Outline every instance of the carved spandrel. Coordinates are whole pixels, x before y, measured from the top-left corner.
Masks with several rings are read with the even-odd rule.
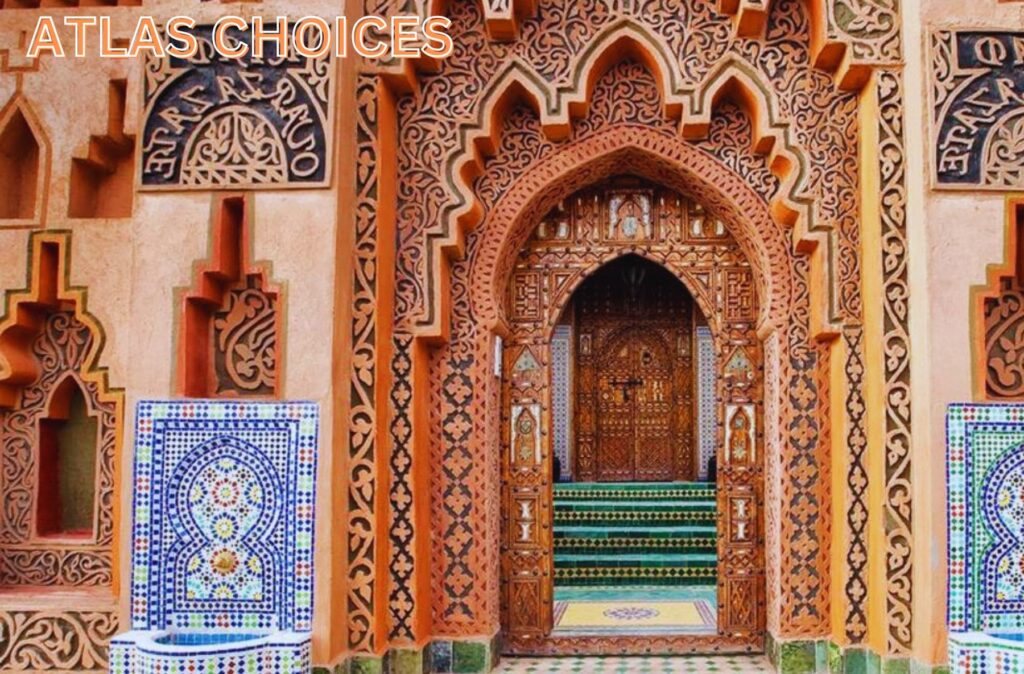
[[[147,59],[144,82],[144,121],[140,173],[141,189],[177,189],[315,187],[329,184],[333,107],[331,57],[307,58],[294,53],[279,54],[274,43],[266,43],[266,54],[262,60],[249,56],[234,60],[217,54],[210,43],[211,26],[199,26],[192,30],[201,47],[194,58]],[[251,42],[248,33],[228,30],[229,39],[247,45]]]
[[[930,35],[931,61],[932,173],[935,186],[945,188],[1005,190],[1019,189],[1024,182],[1024,155],[1019,151],[1024,139],[1024,32],[955,30],[937,30]]]

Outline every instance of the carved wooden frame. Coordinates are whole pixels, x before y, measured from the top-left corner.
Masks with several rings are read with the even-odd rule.
[[[542,430],[541,460],[522,465],[510,459],[514,447],[509,434],[515,408],[526,403],[539,409],[537,423],[541,429],[552,429],[550,342],[558,317],[581,283],[605,264],[626,254],[635,254],[664,268],[681,281],[707,318],[720,351],[723,341],[761,351],[751,321],[726,324],[721,308],[727,299],[718,290],[718,276],[738,267],[742,254],[733,240],[714,240],[702,245],[716,254],[700,263],[699,270],[712,270],[711,292],[701,291],[690,266],[703,256],[695,251],[672,257],[661,233],[646,241],[616,242],[599,237],[593,242],[576,239],[577,227],[571,226],[572,236],[567,240],[524,243],[514,269],[543,271],[551,267],[548,256],[558,261],[559,268],[572,272],[558,288],[542,281],[547,290],[537,299],[541,313],[510,319],[502,323],[510,338],[505,344],[501,409],[502,447],[502,625],[506,652],[519,655],[616,654],[717,652],[725,650],[757,652],[762,648],[765,625],[763,459],[763,433],[755,433],[755,450],[747,465],[729,463],[723,448],[723,409],[734,403],[753,409],[755,426],[763,411],[760,357],[754,360],[756,381],[730,382],[723,376],[726,358],[716,358],[719,379],[716,409],[719,464],[719,605],[717,634],[662,637],[611,636],[565,637],[550,633],[553,584],[551,525],[553,513],[550,485],[549,459],[553,452],[553,434]],[[753,521],[754,538],[733,539],[731,504],[737,498],[749,504],[754,514],[745,519],[743,526]],[[732,607],[724,607],[738,581],[753,592],[746,597],[749,624],[734,620]],[[548,630],[533,628],[517,628],[524,605],[535,605]],[[518,373],[514,365],[526,347],[538,355],[539,373]],[[588,242],[610,250],[596,257],[584,252]],[[514,505],[525,497],[534,505],[522,514]],[[516,538],[520,531],[533,533],[525,544]],[[527,231],[533,232],[538,222],[530,219]],[[510,290],[514,277],[503,271]],[[512,298],[507,290],[501,296]]]

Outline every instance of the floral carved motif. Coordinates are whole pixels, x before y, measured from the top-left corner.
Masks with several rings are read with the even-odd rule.
[[[976,287],[972,292],[975,341],[973,348],[975,391],[979,399],[1002,400],[1024,400],[1024,281],[1024,251],[1021,247],[1024,227],[1024,200],[1010,200],[1007,209],[1006,246],[1006,260],[989,271],[989,285]]]
[[[198,55],[188,60],[172,57],[146,60],[144,86],[145,105],[140,174],[143,189],[254,188],[325,185],[329,181],[333,116],[331,57],[305,58],[292,51],[279,55],[275,42],[267,43],[268,56],[259,60],[249,56],[238,59],[218,55],[210,40],[211,26],[199,26],[192,31],[201,46]],[[250,45],[249,33],[228,31],[229,39]]]
[[[96,674],[107,671],[108,642],[118,629],[118,619],[115,611],[36,611],[0,610],[0,670],[6,671],[91,672]]]
[[[883,334],[885,417],[886,604],[888,649],[890,653],[908,654],[912,645],[912,597],[913,551],[911,480],[911,411],[908,262],[903,96],[902,73],[884,70],[877,73],[879,110],[878,120],[882,255]]]
[[[376,475],[377,447],[375,429],[379,418],[376,397],[379,364],[375,339],[377,314],[377,266],[378,240],[376,223],[372,216],[376,209],[377,189],[377,78],[364,74],[357,82],[356,139],[360,167],[356,175],[357,213],[355,233],[355,260],[353,266],[353,312],[351,330],[353,365],[350,385],[348,521],[348,573],[347,614],[349,647],[354,651],[373,652],[376,647],[376,635],[374,625],[374,607],[379,595],[375,566],[377,529],[374,503],[379,486]]]
[[[931,59],[931,106],[933,154],[932,173],[935,186],[946,188],[1006,190],[1019,189],[1024,182],[1024,32],[949,30],[935,30],[930,37]]]

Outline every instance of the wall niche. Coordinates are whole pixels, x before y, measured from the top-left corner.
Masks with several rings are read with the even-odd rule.
[[[241,397],[280,398],[281,368],[279,349],[281,344],[282,290],[269,282],[270,275],[264,265],[250,265],[252,196],[226,195],[214,197],[211,258],[199,264],[195,283],[190,290],[182,292],[179,346],[179,394],[189,397]]]
[[[35,233],[30,240],[30,280],[26,290],[7,292],[5,317],[0,326],[0,460],[3,466],[0,495],[5,506],[0,522],[0,598],[7,589],[31,587],[41,593],[55,589],[74,587],[111,591],[113,582],[112,548],[115,535],[116,464],[123,412],[123,392],[109,387],[106,369],[97,366],[104,341],[101,325],[86,311],[86,290],[67,285],[70,233],[49,231]]]
[[[1007,199],[1004,262],[988,266],[987,284],[972,288],[972,338],[974,386],[975,399],[981,401],[1024,401],[1024,305],[1024,197]]]
[[[41,133],[34,117],[23,98],[16,96],[0,114],[0,220],[28,221],[37,219],[40,211],[46,155]]]

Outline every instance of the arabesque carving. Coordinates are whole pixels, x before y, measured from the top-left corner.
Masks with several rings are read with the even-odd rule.
[[[123,409],[123,393],[108,386],[106,371],[97,365],[103,342],[103,330],[85,308],[86,291],[67,285],[68,235],[47,233],[31,237],[30,285],[23,291],[9,291],[6,298],[6,316],[0,327],[0,460],[3,466],[0,488],[4,504],[0,517],[0,586],[88,586],[109,587],[112,581],[112,546],[114,538],[115,463],[119,450]],[[68,377],[74,378],[98,424],[94,527],[86,536],[69,539],[39,537],[36,526],[39,446],[39,420],[47,416],[52,392]]]
[[[1004,262],[989,268],[987,285],[972,288],[972,310],[974,378],[975,395],[980,400],[1024,400],[1024,198],[1008,199],[1007,206]]]

